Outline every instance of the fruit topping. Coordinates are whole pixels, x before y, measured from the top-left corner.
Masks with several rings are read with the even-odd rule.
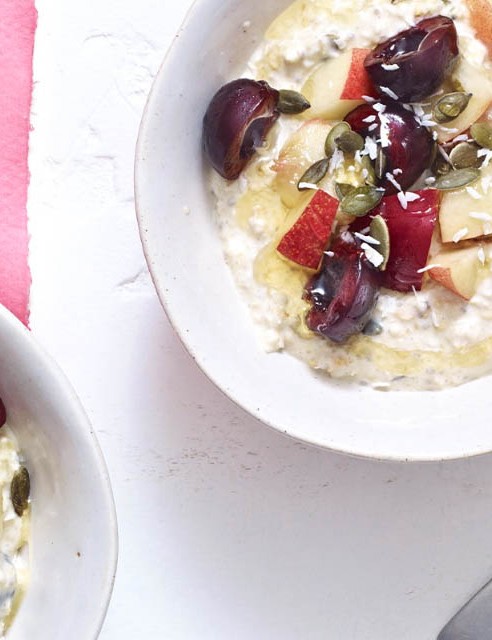
[[[340,99],[345,100],[360,100],[366,97],[377,97],[375,91],[364,64],[366,58],[370,51],[366,49],[358,49],[356,48],[351,50],[351,60],[350,65],[344,86],[340,95]]]
[[[483,247],[471,247],[442,251],[432,258],[432,264],[427,267],[427,272],[432,279],[467,301],[475,294],[480,280],[480,276],[485,260],[485,255]]]
[[[317,269],[329,240],[338,207],[338,201],[323,191],[318,189],[314,194],[308,204],[303,210],[295,223],[283,237],[277,247],[277,251],[292,262],[311,269]]]
[[[365,59],[365,67],[380,96],[406,102],[418,102],[428,97],[438,89],[456,62],[459,54],[456,28],[452,20],[442,15],[422,20],[413,27],[399,33],[376,47]]]
[[[223,86],[211,100],[203,120],[203,141],[205,153],[214,168],[225,178],[229,180],[236,179],[248,162],[257,147],[261,145],[270,129],[279,116],[278,106],[279,92],[269,86],[266,82],[247,79],[238,79]]]
[[[348,114],[345,118],[351,129],[365,138],[371,140],[377,162],[376,173],[383,177],[379,181],[379,186],[383,187],[390,194],[400,190],[406,191],[431,164],[435,148],[435,143],[429,130],[417,121],[413,113],[395,102],[368,104],[361,105]]]
[[[310,117],[320,117],[332,120],[342,119],[346,113],[362,102],[365,96],[377,97],[377,94],[372,86],[364,65],[364,61],[370,50],[353,49],[342,52],[338,57],[328,59],[324,61],[314,69],[305,82],[301,90],[302,94],[308,99],[311,105]]]
[[[378,296],[379,286],[379,272],[370,264],[361,248],[350,233],[346,233],[339,237],[324,257],[320,271],[312,277],[306,288],[305,297],[312,305],[306,319],[309,329],[337,343],[343,342],[353,335],[361,332],[369,321]]]
[[[401,199],[394,195],[385,197],[374,212],[382,217],[386,223],[390,242],[390,251],[385,270],[382,273],[381,285],[387,288],[403,292],[421,289],[423,276],[422,270],[426,265],[432,237],[439,210],[440,193],[434,189],[427,189],[415,193],[418,198],[406,201],[406,208],[402,207]]]

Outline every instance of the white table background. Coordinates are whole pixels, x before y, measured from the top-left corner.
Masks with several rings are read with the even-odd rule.
[[[102,445],[112,478],[120,529],[120,562],[113,598],[101,636],[102,640],[432,640],[451,614],[492,575],[492,457],[442,464],[405,465],[358,460],[310,448],[269,430],[242,412],[211,385],[177,341],[155,295],[140,248],[133,202],[133,157],[140,116],[155,73],[190,3],[165,0],[37,0],[39,20],[35,58],[35,92],[30,161],[32,176],[29,200],[31,247],[33,332],[62,366],[81,397]]]

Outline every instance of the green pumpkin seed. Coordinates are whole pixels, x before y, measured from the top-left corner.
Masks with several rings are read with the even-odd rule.
[[[337,148],[337,144],[336,141],[343,133],[350,132],[351,128],[349,124],[345,122],[340,122],[331,129],[327,136],[325,143],[325,153],[328,158],[332,158],[331,157]]]
[[[483,160],[476,155],[479,148],[475,143],[461,142],[452,149],[449,155],[452,165],[454,169],[462,169],[471,167],[476,168],[480,167]]]
[[[364,147],[364,139],[357,133],[353,131],[349,130],[342,133],[342,134],[335,138],[335,143],[340,150],[347,153],[354,153],[357,151],[361,151]]]
[[[300,93],[292,90],[280,90],[277,106],[278,111],[283,114],[294,115],[299,114],[310,108],[311,105],[307,99]]]
[[[330,161],[328,158],[323,158],[312,165],[307,169],[300,179],[297,186],[298,190],[301,191],[310,188],[303,186],[303,183],[312,184],[316,184],[320,182],[325,176],[328,170]]]
[[[435,104],[432,112],[434,120],[439,123],[446,123],[451,121],[458,117],[467,107],[472,96],[472,94],[459,91],[446,94],[439,99]]]
[[[478,169],[470,168],[466,168],[464,169],[455,169],[437,179],[433,187],[440,190],[452,190],[461,188],[474,182],[482,175]]]
[[[470,129],[471,135],[478,145],[483,148],[492,149],[492,125],[487,122],[480,122],[472,125]]]
[[[356,187],[350,184],[344,183],[335,183],[335,189],[337,196],[340,201],[347,195],[351,192],[356,189]]]
[[[25,510],[27,509],[30,492],[30,479],[28,471],[25,467],[20,467],[19,469],[14,475],[11,482],[10,493],[12,503],[15,511],[18,516],[22,516]]]
[[[380,243],[375,247],[379,253],[383,256],[383,261],[379,268],[380,270],[384,271],[387,265],[390,253],[390,237],[388,227],[386,222],[382,216],[378,215],[372,219],[370,226],[369,235]]]
[[[376,186],[376,177],[375,168],[369,157],[370,156],[362,156],[361,161],[362,168],[367,170],[367,174],[364,180],[366,184]]]
[[[380,189],[370,186],[364,186],[356,188],[347,194],[342,200],[340,204],[340,207],[343,212],[353,216],[360,217],[365,215],[375,207],[381,200],[384,193],[384,189]]]
[[[383,328],[380,324],[375,321],[371,319],[370,319],[363,329],[362,333],[367,336],[374,336],[379,335],[383,332]]]
[[[439,153],[436,156],[431,168],[432,174],[438,177],[445,175],[451,171],[452,167],[450,163]]]

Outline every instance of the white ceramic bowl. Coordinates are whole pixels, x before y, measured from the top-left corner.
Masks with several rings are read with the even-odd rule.
[[[42,350],[28,331],[4,308],[0,306],[0,394],[7,408],[9,423],[16,435],[31,476],[32,492],[32,507],[31,580],[25,597],[8,636],[8,640],[94,640],[98,636],[105,615],[113,585],[117,558],[117,526],[112,494],[106,467],[96,439],[78,399],[60,369]]]
[[[201,138],[202,116],[211,97],[225,81],[237,77],[265,29],[276,14],[288,5],[291,0],[197,0],[190,11],[161,68],[149,99],[141,128],[136,161],[136,199],[141,238],[157,291],[170,319],[185,345],[200,366],[219,387],[242,407],[271,426],[294,437],[325,447],[357,455],[394,459],[427,460],[463,457],[492,451],[492,429],[488,426],[492,403],[488,378],[440,392],[381,392],[359,387],[331,383],[288,355],[263,353],[257,344],[246,306],[242,302],[223,259],[221,247],[211,211],[212,204],[204,178]],[[241,28],[246,19],[252,23],[248,30]]]

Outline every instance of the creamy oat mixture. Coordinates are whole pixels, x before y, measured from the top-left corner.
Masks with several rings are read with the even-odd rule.
[[[281,117],[274,126],[264,146],[237,180],[228,182],[216,174],[211,175],[212,188],[217,200],[217,218],[226,258],[241,292],[248,304],[262,344],[267,351],[284,350],[334,377],[348,378],[380,388],[437,388],[458,384],[489,372],[492,368],[492,248],[484,241],[481,252],[482,281],[476,294],[467,302],[425,276],[422,291],[408,294],[382,289],[373,316],[384,330],[377,336],[356,335],[340,346],[309,332],[302,321],[308,308],[301,295],[307,279],[306,271],[280,258],[275,250],[280,231],[285,228],[290,212],[277,190],[275,163],[285,142],[309,116],[307,111],[303,116]],[[490,81],[492,71],[485,46],[477,39],[470,25],[465,3],[457,0],[402,0],[393,4],[388,0],[297,0],[270,25],[263,42],[244,68],[243,77],[265,80],[274,87],[299,91],[314,68],[324,59],[339,56],[350,48],[369,48],[411,26],[424,17],[440,14],[453,18],[459,35],[460,53],[475,70],[479,69],[485,81]],[[492,178],[485,175],[474,192],[480,210],[479,197],[488,191]],[[440,245],[437,237],[431,249],[429,263]]]
[[[26,589],[29,573],[28,549],[30,525],[29,507],[25,509],[21,516],[16,513],[11,496],[11,487],[14,476],[20,472],[22,465],[17,443],[14,435],[6,424],[0,429],[0,490],[1,494],[0,541],[0,638],[4,638],[16,612]],[[19,503],[16,508],[19,512]]]

